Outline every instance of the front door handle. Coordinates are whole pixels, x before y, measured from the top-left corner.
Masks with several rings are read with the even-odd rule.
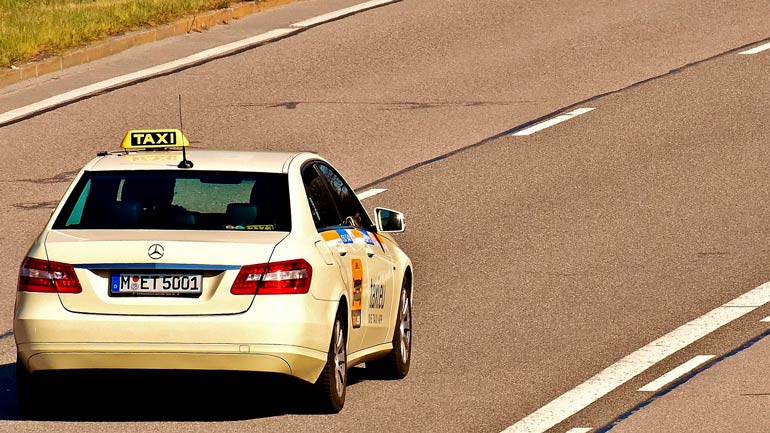
[[[366,253],[369,258],[373,257],[375,254],[374,250],[371,248],[366,247]]]
[[[345,256],[347,254],[347,250],[343,247],[338,247],[337,250],[340,256]]]

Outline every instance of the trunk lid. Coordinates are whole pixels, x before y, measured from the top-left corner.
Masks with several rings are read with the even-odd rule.
[[[76,274],[82,287],[82,293],[72,294],[60,293],[59,297],[64,309],[79,313],[129,315],[209,315],[236,314],[246,311],[253,301],[254,295],[232,295],[230,288],[243,265],[269,262],[274,247],[287,236],[287,232],[203,231],[121,230],[62,230],[49,232],[45,243],[48,260],[74,265]],[[128,278],[145,276],[145,281],[154,277],[171,281],[173,276],[202,281],[201,294],[192,294],[173,291],[155,294],[140,290],[127,294],[116,294],[110,286],[120,283],[120,275],[127,282]]]

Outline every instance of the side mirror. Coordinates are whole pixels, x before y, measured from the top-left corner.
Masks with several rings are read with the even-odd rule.
[[[405,229],[404,215],[400,212],[383,208],[375,208],[376,222],[376,227],[379,232],[403,232]]]

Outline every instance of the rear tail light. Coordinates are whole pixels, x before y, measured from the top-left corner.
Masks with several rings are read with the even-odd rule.
[[[27,257],[23,262],[21,266],[18,282],[18,291],[56,293],[80,293],[82,289],[75,273],[74,267],[68,264],[36,259]]]
[[[304,260],[295,260],[273,263],[243,266],[231,289],[231,293],[236,295],[273,294],[303,294],[308,292],[312,276],[312,266]]]

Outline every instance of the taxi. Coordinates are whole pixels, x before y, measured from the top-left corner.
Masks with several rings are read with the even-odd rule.
[[[188,149],[189,142],[180,130],[129,130],[118,151],[102,152],[79,172],[21,264],[14,316],[14,332],[17,348],[18,397],[22,413],[32,417],[46,395],[46,376],[37,372],[94,369],[211,370],[268,372],[292,376],[312,384],[319,410],[338,413],[344,405],[348,368],[363,363],[379,375],[402,379],[408,373],[411,359],[413,274],[411,261],[390,235],[405,230],[403,213],[375,207],[373,223],[351,187],[330,163],[316,154]]]

